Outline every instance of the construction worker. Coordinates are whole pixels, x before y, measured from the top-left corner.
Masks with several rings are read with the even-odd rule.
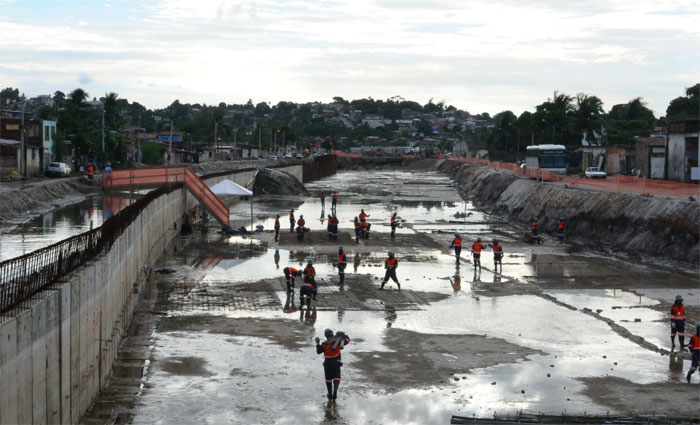
[[[332,221],[332,239],[336,241],[338,237],[338,233],[339,221],[337,217],[334,212],[331,219]]]
[[[304,227],[305,223],[305,221],[303,217],[303,215],[300,215],[298,222],[297,220],[297,225]]]
[[[317,354],[324,353],[324,368],[325,380],[327,391],[327,397],[329,401],[337,399],[338,388],[341,380],[341,368],[342,364],[341,357],[341,350],[350,342],[350,338],[341,331],[334,334],[331,329],[327,329],[323,332],[326,339],[322,344],[319,337],[315,337]]]
[[[472,252],[474,264],[475,269],[477,266],[481,268],[480,258],[481,252],[483,248],[483,245],[481,241],[481,238],[477,238],[476,242],[472,245]]]
[[[691,353],[691,366],[689,371],[687,374],[687,382],[690,384],[691,376],[698,368],[700,361],[700,320],[696,324],[696,333],[690,337],[688,348]]]
[[[676,295],[674,304],[672,306],[670,312],[672,351],[675,347],[675,337],[677,333],[680,345],[680,351],[686,350],[684,342],[685,336],[685,309],[681,295]]]
[[[303,241],[304,239],[304,233],[308,232],[311,230],[299,224],[296,229],[297,235],[297,240],[299,241]]]
[[[339,277],[339,285],[344,285],[345,272],[344,271],[347,265],[347,257],[345,253],[342,245],[338,247],[338,258],[337,265]]]
[[[371,224],[365,220],[361,219],[360,218],[361,230],[361,236],[365,239],[369,239],[370,233]]]
[[[369,217],[369,215],[365,213],[364,209],[361,209],[361,213],[359,215],[360,220],[363,221],[368,217]]]
[[[322,209],[322,210],[325,209],[325,200],[326,196],[324,192],[321,192],[319,196],[320,198]]]
[[[358,220],[358,217],[355,217],[354,220],[354,229],[355,233],[356,243],[359,243],[359,239],[361,234],[361,224]]]
[[[398,266],[398,260],[392,251],[388,251],[388,257],[385,261],[385,267],[386,271],[384,279],[379,289],[383,290],[385,285],[390,278],[396,283],[399,291],[400,291],[400,283],[397,278],[396,273],[396,269]]]
[[[332,215],[330,214],[328,214],[327,219],[327,229],[329,241],[333,239],[334,232],[333,231],[333,224]]]
[[[280,226],[281,228],[279,218],[280,218],[280,214],[276,214],[276,216],[274,226],[275,238],[275,242],[278,242],[279,240]]]
[[[459,263],[461,253],[462,245],[462,240],[461,236],[457,233],[454,233],[454,237],[452,242],[450,246],[452,248],[453,246],[455,253],[457,263],[458,261]]]
[[[304,279],[304,283],[309,283],[312,287],[312,292],[313,300],[316,300],[317,296],[317,285],[315,281],[316,272],[313,266],[313,262],[310,258],[307,262],[307,265],[303,271]]]
[[[334,192],[332,196],[332,208],[335,212],[337,203],[338,197],[338,196],[337,192]]]
[[[502,265],[503,249],[498,240],[497,239],[493,239],[492,244],[488,244],[492,247],[494,254],[494,268],[497,272],[498,266],[499,264],[502,272]]]
[[[294,267],[288,266],[283,269],[285,277],[287,289],[287,293],[294,293],[294,286],[295,278],[302,276],[302,272]]]
[[[289,215],[290,228],[290,232],[294,232],[294,227],[296,222],[295,219],[294,213],[294,209],[291,209]]]
[[[568,227],[564,218],[565,217],[560,217],[559,221],[557,225],[557,232],[558,238],[560,242],[563,241],[564,235],[564,233],[567,227]]]
[[[394,237],[395,235],[396,228],[397,228],[399,224],[396,219],[398,213],[394,212],[390,219],[391,233],[391,237]]]

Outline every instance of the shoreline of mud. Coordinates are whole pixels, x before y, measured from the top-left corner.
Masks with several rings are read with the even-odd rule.
[[[554,240],[556,224],[560,216],[564,216],[568,226],[566,237],[567,241],[577,243],[588,249],[614,255],[622,254],[629,259],[636,259],[642,261],[664,262],[666,266],[679,266],[685,269],[697,270],[700,265],[700,211],[697,201],[686,198],[664,198],[617,192],[608,192],[556,183],[539,183],[532,180],[520,178],[508,172],[451,161],[445,161],[437,168],[452,179],[463,198],[471,200],[479,207],[491,214],[503,216],[509,221],[523,224],[523,232],[527,234],[529,222],[536,216],[543,235],[548,239]]]

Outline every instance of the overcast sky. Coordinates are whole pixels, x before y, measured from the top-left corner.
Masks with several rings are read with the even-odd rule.
[[[184,103],[229,103],[294,101],[332,101],[332,97],[385,99],[396,95],[425,104],[431,98],[474,113],[531,110],[557,91],[569,94],[584,93],[600,96],[607,108],[641,95],[658,116],[664,114],[669,101],[700,80],[700,0],[587,0],[313,0],[150,0],[141,2],[129,0],[0,0],[0,86],[18,87],[29,96],[82,88],[97,98],[109,91],[153,109],[168,106],[175,98]]]

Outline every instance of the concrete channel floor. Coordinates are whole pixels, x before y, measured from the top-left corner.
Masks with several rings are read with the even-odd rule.
[[[690,324],[700,319],[700,288],[697,271],[669,270],[596,254],[546,236],[544,245],[528,245],[521,240],[522,231],[462,201],[448,177],[434,172],[364,171],[344,172],[306,186],[315,196],[255,199],[255,222],[271,230],[274,214],[280,212],[283,231],[279,244],[268,231],[245,237],[196,233],[181,237],[159,266],[173,273],[153,275],[122,348],[109,385],[85,418],[86,423],[247,423],[276,424],[319,423],[422,424],[449,423],[451,415],[486,417],[515,412],[587,414],[619,413],[700,415],[700,388],[697,373],[691,386],[684,381],[690,362],[688,354],[669,353],[667,312],[676,293],[684,296]],[[353,340],[343,351],[343,378],[337,402],[326,402],[321,355],[316,355],[313,340],[327,328],[345,331]],[[298,298],[285,296],[282,268],[300,265],[312,257],[319,277],[319,297],[311,310],[299,308]],[[491,250],[487,248],[480,271],[472,266],[468,248],[476,237],[501,240],[506,253],[501,274],[494,272]],[[328,241],[317,192],[339,190],[340,242]],[[398,254],[401,292],[390,282],[384,291],[377,290],[384,273],[383,261],[389,248]],[[351,239],[352,219],[363,208],[371,217],[373,236],[357,244]],[[285,227],[290,207],[303,214],[311,231],[301,243]],[[345,285],[340,288],[334,266],[339,242],[349,254]],[[449,247],[454,231],[462,233],[466,247],[458,264]],[[249,223],[249,205],[243,203],[231,205],[232,219],[240,225]],[[403,224],[394,239],[389,237],[389,215],[396,210]]]

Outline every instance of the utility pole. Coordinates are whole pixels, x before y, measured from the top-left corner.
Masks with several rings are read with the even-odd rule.
[[[104,163],[105,153],[105,112],[104,105],[103,103],[102,114],[102,121],[101,126],[102,124],[101,137],[101,143],[103,160]]]
[[[22,104],[21,119],[20,137],[21,145],[22,169],[22,175],[27,178],[27,169],[26,165],[27,157],[25,141],[25,113],[26,101]]]
[[[272,153],[272,154],[276,154],[277,149],[276,140],[277,136],[277,132],[275,132],[274,135],[274,149]]]
[[[260,157],[262,156],[261,143],[261,132],[262,128],[260,126],[259,129],[259,142],[258,153],[258,157]]]
[[[170,165],[172,161],[172,141],[173,125],[173,121],[171,118],[170,123],[171,123],[169,137],[168,159],[168,165]]]
[[[214,141],[214,147],[213,145],[215,152],[218,145],[218,122],[215,122],[215,126]]]
[[[233,130],[234,134],[234,141],[233,154],[233,158],[234,160],[236,156],[237,142],[237,134],[238,128],[234,128]]]

